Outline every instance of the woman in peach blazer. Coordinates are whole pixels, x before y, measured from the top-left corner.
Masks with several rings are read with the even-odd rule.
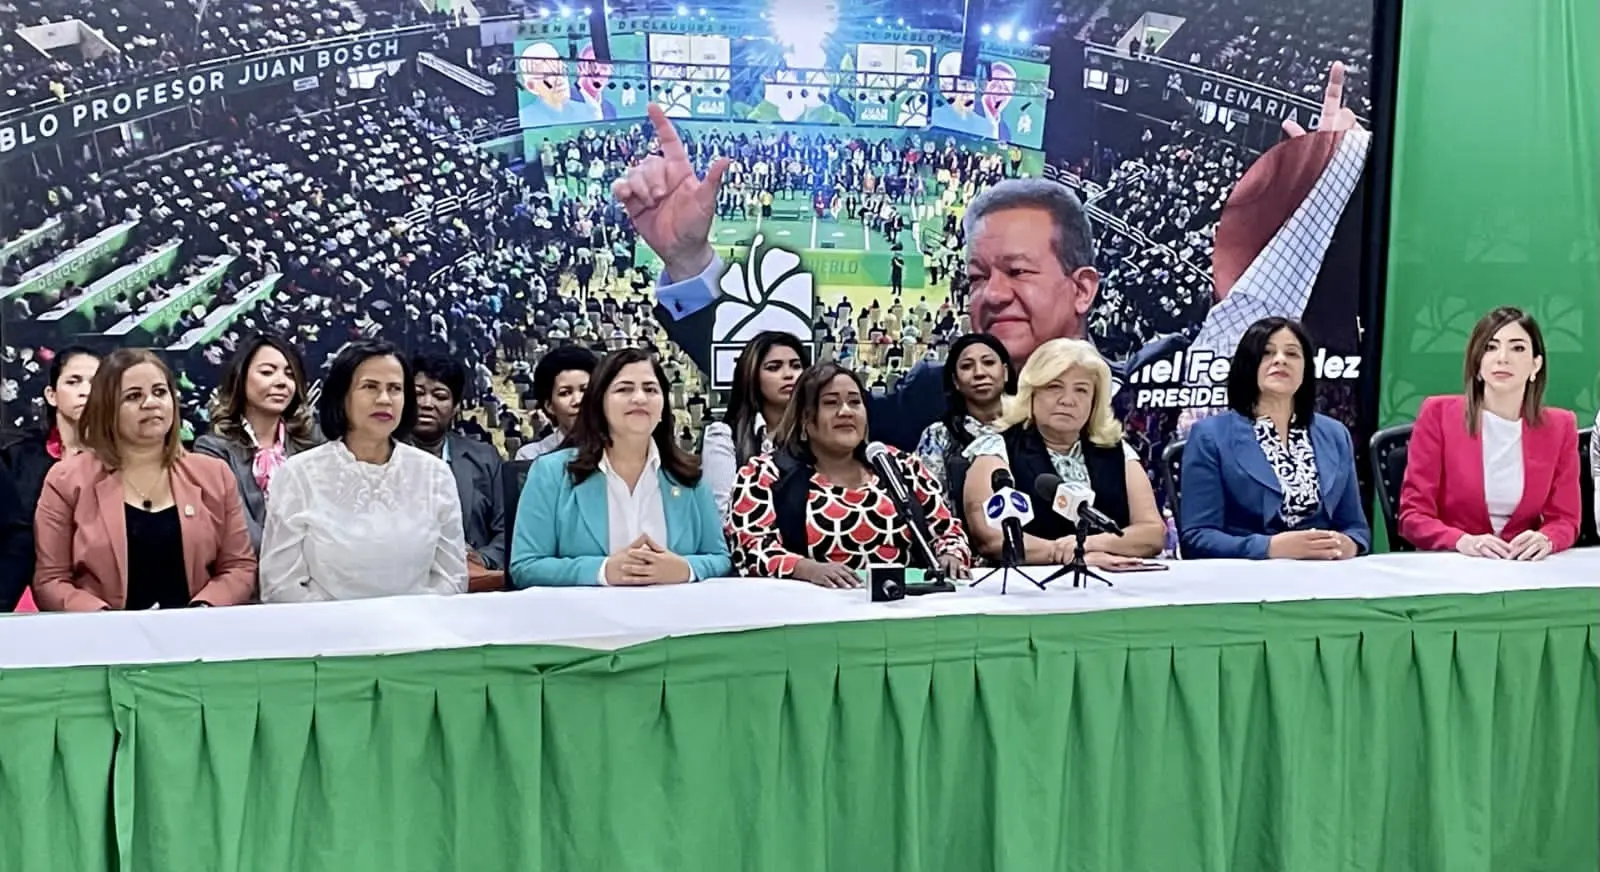
[[[170,370],[148,350],[120,349],[105,359],[96,375],[80,427],[85,452],[56,464],[46,477],[34,519],[36,565],[33,583],[34,598],[42,611],[86,611],[228,605],[250,601],[256,589],[256,565],[234,476],[223,461],[183,451],[178,435],[177,404]]]

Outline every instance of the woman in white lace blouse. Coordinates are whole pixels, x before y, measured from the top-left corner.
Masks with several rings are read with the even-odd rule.
[[[402,442],[416,421],[417,409],[410,366],[391,344],[365,341],[346,346],[331,366],[317,407],[327,443],[293,456],[274,479],[260,558],[261,599],[265,602],[321,601],[412,594],[447,594],[467,591],[468,576],[461,507],[454,478],[446,461]]]

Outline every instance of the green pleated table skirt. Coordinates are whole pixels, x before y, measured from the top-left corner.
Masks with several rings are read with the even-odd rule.
[[[1136,872],[1356,872],[1590,872],[1600,867],[1600,704],[1596,689],[1600,589],[1398,599],[1154,608],[1071,615],[969,616],[806,626],[661,640],[610,653],[549,647],[482,648],[376,657],[0,671],[0,872],[445,872],[885,872]]]

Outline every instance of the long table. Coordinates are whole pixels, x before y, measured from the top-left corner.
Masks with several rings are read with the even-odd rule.
[[[980,588],[890,604],[793,582],[728,579],[675,588],[567,590],[133,614],[47,615],[0,619],[0,869],[32,870],[604,870],[904,870],[910,872],[993,870],[1574,870],[1600,867],[1600,553],[1569,552],[1538,566],[1477,561],[1453,555],[1391,555],[1338,564],[1191,562],[1161,573],[1115,576],[1116,588]]]

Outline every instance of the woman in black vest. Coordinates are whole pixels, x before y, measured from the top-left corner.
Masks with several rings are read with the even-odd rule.
[[[1166,533],[1148,477],[1136,454],[1122,440],[1123,432],[1111,409],[1111,374],[1108,366],[1089,342],[1057,338],[1039,346],[1018,375],[1018,393],[997,423],[1000,435],[979,437],[967,451],[973,458],[965,490],[965,503],[974,542],[982,554],[997,555],[1001,547],[1001,534],[982,522],[984,505],[993,494],[991,479],[996,470],[1009,467],[1018,488],[1034,497],[1034,520],[1024,526],[1027,564],[1055,564],[1069,561],[1075,546],[1074,526],[1033,493],[1039,476],[1055,475],[1064,483],[1093,489],[1093,505],[1122,527],[1123,535],[1097,534],[1086,538],[1087,562],[1113,568],[1160,554]]]

